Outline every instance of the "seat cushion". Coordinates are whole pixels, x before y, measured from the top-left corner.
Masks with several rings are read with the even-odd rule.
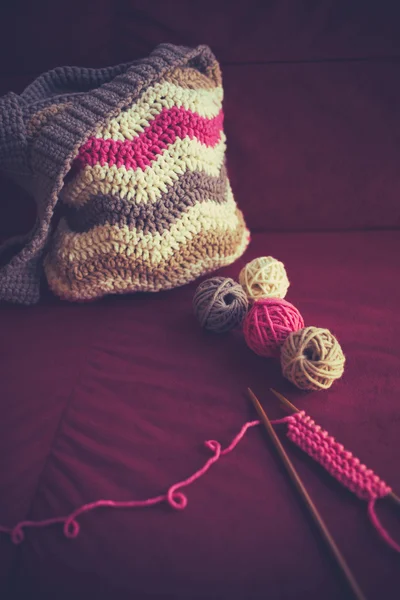
[[[220,273],[236,277],[243,264],[256,256],[271,254],[285,263],[291,283],[287,298],[300,309],[307,324],[330,328],[339,338],[347,358],[345,376],[328,391],[305,394],[283,379],[277,361],[258,357],[247,348],[239,331],[222,335],[207,333],[197,325],[191,307],[195,284],[168,292],[109,298],[92,304],[72,305],[50,298],[34,308],[4,307],[0,313],[0,524],[11,526],[24,519],[35,520],[69,514],[78,506],[101,498],[119,500],[142,499],[165,493],[172,483],[187,478],[211,456],[203,441],[216,438],[225,447],[245,422],[256,417],[244,393],[249,384],[261,398],[271,418],[285,414],[268,390],[273,385],[314,419],[399,492],[400,482],[398,433],[400,385],[399,359],[400,317],[398,312],[400,236],[398,232],[345,232],[341,233],[256,234],[244,258]],[[5,534],[0,534],[0,596],[10,598],[98,598],[238,599],[279,598],[335,599],[345,593],[337,573],[262,431],[253,427],[232,453],[222,458],[207,474],[186,489],[187,509],[178,512],[166,504],[142,509],[98,509],[77,518],[82,531],[76,539],[65,539],[60,524],[41,529],[26,528],[24,542],[16,548]],[[314,500],[369,599],[389,596],[400,584],[397,555],[380,540],[367,518],[367,507],[286,440],[283,430],[280,434]],[[383,524],[400,540],[399,522],[387,499],[377,505]]]

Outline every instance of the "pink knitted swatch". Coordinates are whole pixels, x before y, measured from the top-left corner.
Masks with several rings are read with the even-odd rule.
[[[302,410],[285,418],[273,421],[273,424],[284,423],[288,425],[287,437],[322,466],[336,479],[360,498],[368,502],[368,511],[370,519],[376,530],[389,546],[400,553],[400,545],[395,542],[380,522],[375,511],[376,500],[391,493],[391,488],[370,469],[363,464],[324,430],[318,425]]]

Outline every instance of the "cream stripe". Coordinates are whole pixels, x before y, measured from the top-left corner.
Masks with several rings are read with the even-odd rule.
[[[88,232],[82,233],[70,232],[65,220],[61,221],[55,237],[56,243],[52,255],[56,254],[56,260],[69,264],[86,260],[112,252],[129,256],[135,253],[141,260],[148,261],[155,266],[170,256],[184,244],[201,232],[218,229],[222,232],[229,230],[235,230],[239,222],[236,206],[231,189],[228,187],[226,203],[221,204],[210,201],[197,204],[187,210],[170,228],[162,233],[145,233],[128,227],[108,224],[95,227]]]
[[[175,277],[159,279],[153,282],[153,277],[147,284],[137,275],[134,279],[127,270],[124,277],[116,275],[106,280],[99,278],[94,287],[93,282],[75,281],[72,285],[66,282],[61,278],[58,269],[53,267],[51,263],[46,261],[46,273],[55,293],[69,300],[95,299],[109,293],[122,293],[138,291],[145,292],[156,292],[187,284],[210,271],[214,271],[221,267],[231,264],[242,255],[248,244],[248,231],[245,229],[240,243],[235,252],[229,256],[216,254],[212,257],[207,257],[195,264],[190,264]]]
[[[92,195],[100,194],[105,195],[109,194],[116,195],[127,200],[133,200],[135,204],[155,202],[161,197],[162,192],[167,192],[168,186],[172,186],[186,170],[195,171],[202,171],[211,176],[218,177],[224,161],[226,146],[225,135],[222,131],[220,142],[214,147],[208,147],[197,140],[188,138],[178,139],[161,153],[153,163],[144,170],[140,169],[132,170],[121,167],[97,164],[93,167],[87,166],[69,183],[65,185],[61,193],[62,201],[76,207],[82,206],[89,201]]]
[[[192,90],[183,88],[166,81],[162,81],[149,88],[133,106],[99,128],[95,133],[95,137],[124,141],[131,140],[139,135],[150,125],[150,121],[154,119],[162,110],[174,107],[182,107],[206,118],[212,118],[218,115],[221,109],[223,96],[223,89],[219,87],[211,90],[203,89]]]

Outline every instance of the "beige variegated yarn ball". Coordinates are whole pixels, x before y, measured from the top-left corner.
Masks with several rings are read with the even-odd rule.
[[[283,263],[270,256],[265,257],[260,257],[253,260],[242,269],[239,276],[239,281],[249,299],[253,301],[262,298],[284,298],[287,292],[289,286],[289,282],[285,268]]]
[[[309,390],[319,390],[328,389],[334,381],[343,375],[345,362],[345,357],[338,341],[332,333],[327,329],[310,326],[291,333],[286,339],[281,348],[281,363],[283,375],[300,389]]]

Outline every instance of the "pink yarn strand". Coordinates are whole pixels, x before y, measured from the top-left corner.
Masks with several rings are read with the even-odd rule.
[[[364,465],[310,418],[303,410],[292,415],[272,421],[273,425],[288,424],[287,437],[321,465],[334,477],[360,498],[368,501],[368,513],[372,524],[380,536],[391,548],[400,553],[400,545],[395,542],[381,523],[375,511],[376,500],[390,494],[391,488],[372,471]],[[187,496],[180,490],[188,486],[204,475],[220,458],[232,452],[244,437],[248,429],[260,424],[259,419],[245,423],[239,432],[224,450],[217,440],[206,440],[205,445],[213,454],[200,469],[187,478],[170,486],[166,494],[142,500],[116,501],[103,499],[81,506],[67,516],[56,517],[38,521],[25,520],[20,522],[13,528],[0,526],[0,533],[8,534],[14,544],[20,544],[24,539],[24,528],[42,528],[57,524],[63,524],[63,532],[66,538],[74,538],[79,535],[80,527],[77,518],[84,514],[99,508],[129,509],[150,507],[166,502],[176,510],[184,510],[188,502]]]
[[[388,531],[384,528],[379,519],[375,511],[375,507],[376,499],[374,498],[369,501],[368,506],[368,513],[371,521],[374,527],[383,540],[393,549],[399,553],[400,553],[400,546],[390,535]]]
[[[238,445],[245,435],[248,429],[259,424],[259,420],[247,422],[233,439],[229,446],[222,451],[220,442],[213,440],[209,440],[205,442],[205,446],[214,453],[202,467],[189,477],[171,486],[165,494],[142,500],[125,501],[101,500],[86,504],[78,508],[67,516],[56,517],[38,521],[33,521],[27,520],[19,522],[14,528],[5,527],[0,525],[0,532],[8,534],[15,545],[19,544],[23,541],[25,536],[23,530],[27,528],[42,528],[61,523],[63,523],[63,532],[66,538],[75,538],[79,535],[80,529],[80,525],[76,519],[80,516],[99,508],[114,508],[118,509],[141,508],[154,506],[163,502],[167,502],[173,508],[177,510],[183,510],[187,505],[188,500],[185,494],[179,491],[180,489],[188,486],[201,477],[209,470],[212,465],[218,461],[220,457],[229,454]]]

